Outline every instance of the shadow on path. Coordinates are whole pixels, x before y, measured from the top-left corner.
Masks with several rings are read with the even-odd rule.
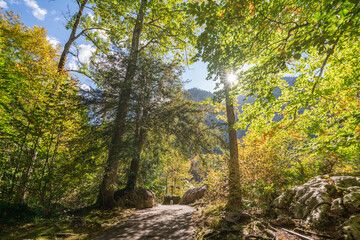
[[[122,239],[135,240],[144,239],[185,240],[191,240],[195,229],[190,224],[191,218],[194,211],[192,207],[184,205],[160,205],[150,209],[141,210],[125,220],[126,221],[107,230],[93,239],[98,240],[102,240],[104,239],[109,240]]]

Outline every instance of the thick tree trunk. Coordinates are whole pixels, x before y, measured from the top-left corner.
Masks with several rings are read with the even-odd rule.
[[[82,17],[83,11],[88,1],[89,0],[83,0],[81,4],[80,5],[79,10],[77,14],[76,19],[69,38],[65,45],[59,61],[58,68],[58,72],[62,72],[64,68],[67,56],[70,50],[70,48],[71,46],[78,36],[76,36],[76,33]]]
[[[106,165],[102,184],[100,190],[98,201],[100,205],[106,208],[111,208],[115,206],[114,194],[119,160],[119,155],[121,148],[122,137],[125,131],[126,115],[127,115],[130,98],[132,84],[136,71],[136,65],[139,49],[139,44],[147,0],[142,0],[132,35],[132,43],[130,51],[129,61],[127,66],[123,89],[119,99],[116,118],[115,117],[113,134]]]
[[[226,109],[228,125],[229,143],[230,157],[228,161],[229,181],[229,196],[228,200],[227,207],[229,211],[239,211],[242,207],[242,197],[240,179],[241,176],[240,171],[239,164],[238,147],[236,131],[234,128],[235,119],[234,108],[233,103],[229,96],[230,87],[228,83],[225,85],[226,89]]]
[[[127,182],[126,189],[131,191],[135,189],[136,187],[138,173],[140,164],[140,160],[141,154],[146,137],[146,130],[142,127],[141,126],[139,130],[137,130],[136,137],[136,152],[131,162],[130,169]]]

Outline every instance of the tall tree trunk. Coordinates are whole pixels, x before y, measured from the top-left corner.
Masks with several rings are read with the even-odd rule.
[[[139,169],[140,161],[141,154],[146,137],[146,130],[142,127],[139,128],[141,129],[137,129],[136,138],[136,143],[137,147],[135,155],[132,159],[130,167],[130,169],[127,181],[126,189],[129,190],[134,190],[136,186],[137,178]]]
[[[128,107],[130,99],[132,84],[136,71],[136,66],[139,50],[139,44],[144,18],[147,0],[142,0],[133,32],[129,60],[124,81],[124,86],[120,95],[118,104],[116,117],[114,121],[113,133],[103,179],[99,194],[98,201],[103,207],[110,208],[115,207],[114,195],[119,159],[119,155],[121,148],[122,137],[125,131],[126,116],[128,111]]]
[[[58,64],[58,72],[62,72],[64,68],[67,56],[70,50],[70,48],[73,43],[78,37],[80,35],[76,36],[76,34],[77,30],[80,23],[83,12],[84,9],[88,1],[89,0],[83,0],[81,4],[80,5],[79,10],[77,14],[76,19],[74,24],[69,38],[65,45]]]
[[[228,125],[229,144],[230,156],[228,160],[229,184],[229,195],[228,200],[227,207],[229,211],[236,211],[241,210],[242,206],[242,196],[240,180],[241,175],[240,173],[239,162],[238,147],[236,131],[234,128],[235,118],[233,102],[229,95],[230,89],[229,83],[225,83],[226,93],[226,109]]]

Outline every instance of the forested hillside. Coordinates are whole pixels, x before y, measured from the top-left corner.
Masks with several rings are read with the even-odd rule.
[[[295,239],[306,236],[316,239],[359,239],[360,212],[360,113],[360,61],[360,2],[352,0],[323,0],[315,2],[304,0],[271,1],[231,0],[208,1],[156,0],[152,1],[76,0],[64,24],[68,34],[61,44],[54,44],[44,26],[27,26],[16,12],[7,11],[8,6],[20,5],[15,1],[0,1],[0,239],[106,239],[110,236],[127,236],[130,240],[138,233],[146,239],[168,235],[170,239],[242,239]],[[213,93],[196,88],[185,90],[184,67],[198,61],[207,64],[207,80],[217,82]],[[32,14],[40,21],[48,12],[39,7],[40,1],[26,0],[25,5],[33,10]],[[135,210],[154,207],[153,212]],[[85,55],[81,50],[85,45],[89,51]],[[179,203],[196,207],[172,206]],[[168,206],[156,207],[158,202]],[[180,232],[167,233],[174,228]],[[180,235],[186,227],[186,235]]]

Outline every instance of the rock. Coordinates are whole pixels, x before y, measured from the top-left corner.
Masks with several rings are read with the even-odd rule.
[[[350,176],[335,176],[328,178],[333,181],[337,187],[346,188],[354,186],[360,186],[360,179],[356,177]]]
[[[173,195],[175,196],[165,196],[164,199],[163,203],[161,204],[165,205],[169,205],[172,200],[173,202],[173,204],[179,204],[180,200],[180,196],[179,196]]]
[[[289,211],[284,209],[275,208],[273,209],[276,215],[279,216],[288,216],[290,215]]]
[[[348,192],[360,192],[360,187],[358,186],[352,186],[354,187],[350,187],[346,189]]]
[[[204,185],[197,188],[193,188],[186,191],[182,198],[180,200],[180,204],[189,204],[193,203],[197,200],[198,200],[204,196],[207,191],[207,189],[206,185]]]
[[[296,202],[291,204],[290,209],[289,209],[295,219],[302,219],[308,215],[309,211],[305,206],[305,205],[298,202]]]
[[[292,201],[294,194],[295,196],[295,191],[293,189],[289,189],[284,192],[278,197],[273,201],[271,205],[276,208],[281,209],[287,209],[289,208]]]
[[[360,239],[360,214],[356,214],[358,215],[351,216],[343,225],[343,234],[346,240],[356,240]]]
[[[355,213],[360,211],[360,192],[351,192],[345,195],[344,194],[343,201],[344,205],[349,212],[351,213]]]
[[[283,226],[293,224],[293,219],[298,219],[311,228],[318,230],[324,229],[334,231],[342,229],[344,236],[348,239],[360,239],[360,178],[351,176],[320,176],[310,180],[302,186],[295,186],[290,192],[286,191],[273,201],[271,205],[273,212],[277,214],[277,219],[271,221],[274,225]],[[350,216],[356,214],[355,216]]]
[[[332,217],[328,214],[330,209],[330,204],[323,204],[319,206],[312,210],[306,220],[307,223],[314,227],[318,229],[325,229],[327,226],[332,225],[333,225]]]
[[[252,217],[248,214],[244,212],[225,212],[224,220],[227,222],[235,224],[238,223],[248,222],[251,218]]]
[[[343,216],[345,214],[346,210],[344,206],[343,205],[342,198],[338,198],[334,200],[331,205],[330,212],[338,216]]]
[[[317,206],[321,204],[325,203],[330,205],[331,199],[326,192],[324,192],[320,190],[315,190],[312,194],[305,202],[305,204],[310,211],[311,211]]]
[[[155,206],[155,197],[154,193],[149,190],[142,188],[138,188],[133,191],[127,191],[121,190],[115,194],[118,205],[128,207],[136,208],[138,209],[151,208]]]
[[[281,226],[294,227],[296,225],[294,219],[293,221],[290,217],[286,216],[279,216],[277,219],[273,220],[271,220],[271,223],[276,226]]]
[[[310,180],[306,183],[304,184],[305,188],[307,186],[315,188],[320,188],[324,186],[329,184],[327,180],[322,178],[320,177],[322,176],[319,176]]]
[[[293,188],[295,193],[295,197],[293,198],[298,199],[299,199],[309,190],[309,186],[297,186]]]

